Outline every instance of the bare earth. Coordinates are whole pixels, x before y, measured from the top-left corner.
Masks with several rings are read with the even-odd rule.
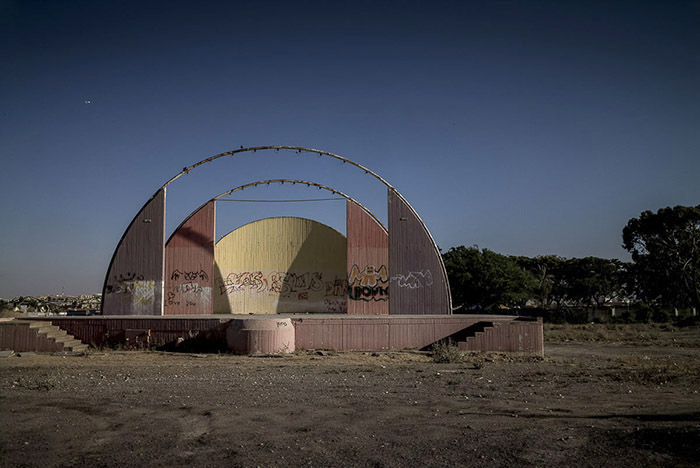
[[[93,352],[85,356],[22,355],[0,359],[0,466],[122,466],[560,466],[585,467],[700,466],[700,332],[698,328],[588,326],[546,327],[546,359],[470,355],[461,363],[437,364],[425,353],[305,353],[275,358],[126,351]]]

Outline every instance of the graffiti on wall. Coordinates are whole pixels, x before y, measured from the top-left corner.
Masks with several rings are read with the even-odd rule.
[[[149,305],[154,303],[156,282],[153,280],[145,280],[143,276],[136,273],[128,272],[125,274],[120,274],[113,277],[111,282],[106,285],[105,290],[105,294],[128,294],[132,296],[132,302],[137,305]]]
[[[353,300],[374,301],[384,301],[388,300],[388,275],[386,266],[382,265],[378,268],[372,265],[366,265],[364,269],[360,269],[357,264],[352,266],[348,279],[348,297]]]
[[[209,278],[206,272],[202,268],[198,271],[186,272],[188,271],[182,272],[177,269],[171,273],[170,279],[175,281],[182,277],[187,281],[191,281],[199,279],[203,281],[208,281]]]
[[[399,274],[391,277],[391,282],[396,282],[397,286],[401,288],[416,289],[426,286],[432,286],[433,282],[433,277],[430,270],[424,270],[422,271],[410,272],[406,275]]]
[[[278,294],[283,297],[295,297],[300,300],[309,300],[309,293],[322,293],[327,297],[344,297],[347,286],[347,281],[337,277],[325,281],[322,272],[306,272],[302,273],[288,272],[271,272],[266,274],[261,271],[245,272],[231,272],[224,278],[217,278],[217,285],[221,295],[233,294],[245,291],[260,293]]]
[[[325,311],[331,313],[347,313],[348,309],[348,305],[346,300],[330,299],[325,299],[324,302]]]
[[[207,285],[209,277],[206,272],[202,269],[198,271],[187,271],[183,272],[177,269],[171,273],[170,278],[173,285],[167,290],[164,307],[181,305],[187,307],[195,307],[199,306],[208,307],[211,303],[211,287]]]

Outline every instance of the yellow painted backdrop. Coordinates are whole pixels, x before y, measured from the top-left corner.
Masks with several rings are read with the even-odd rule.
[[[227,234],[215,245],[215,274],[214,313],[250,314],[295,313],[307,312],[330,313],[334,312],[347,313],[347,277],[346,238],[342,234],[327,226],[312,220],[292,217],[279,217],[259,220],[245,225]]]

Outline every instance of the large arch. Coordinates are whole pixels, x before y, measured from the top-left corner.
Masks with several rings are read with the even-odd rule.
[[[215,271],[215,203],[224,197],[243,190],[273,184],[296,184],[319,188],[340,196],[346,200],[348,281],[351,287],[347,303],[328,309],[338,311],[345,311],[349,314],[388,314],[388,231],[376,215],[358,201],[338,190],[315,182],[297,179],[268,179],[245,184],[221,193],[194,210],[174,231],[165,244],[165,266],[163,315],[210,315],[214,313],[217,291],[215,287],[216,278],[221,276],[221,271]]]
[[[336,154],[316,149],[293,146],[259,146],[238,149],[212,156],[185,168],[165,183],[147,202],[130,224],[117,246],[110,262],[103,287],[102,312],[106,315],[144,315],[144,308],[133,306],[144,298],[152,298],[152,307],[148,307],[145,312],[152,315],[163,315],[164,270],[164,233],[136,228],[138,217],[145,213],[156,213],[158,222],[165,220],[165,194],[168,185],[197,167],[226,156],[233,157],[241,153],[274,150],[292,151],[298,154],[312,154],[329,157],[358,168],[382,182],[388,189],[389,219],[397,219],[399,223],[395,225],[395,234],[389,229],[390,268],[394,267],[395,271],[390,273],[392,286],[399,296],[405,291],[430,288],[430,294],[413,294],[406,304],[411,303],[410,311],[399,307],[392,307],[391,314],[421,313],[434,314],[451,314],[451,300],[446,272],[439,250],[427,227],[418,214],[403,196],[383,178],[363,165]],[[146,279],[139,271],[144,265],[138,256],[133,253],[141,245],[156,245],[160,242],[160,252],[153,255],[151,260],[161,265],[159,278],[157,264],[153,269],[153,279]],[[133,274],[135,278],[143,277],[148,290],[145,294],[137,295],[135,285],[128,285],[123,291],[110,282],[110,278],[120,280]],[[415,268],[414,248],[421,248],[423,258],[430,259],[429,268]],[[411,247],[407,249],[397,248],[410,238]],[[125,294],[116,301],[115,294]],[[139,221],[151,223],[152,218]],[[409,214],[402,217],[396,213]],[[400,222],[410,219],[408,223]]]

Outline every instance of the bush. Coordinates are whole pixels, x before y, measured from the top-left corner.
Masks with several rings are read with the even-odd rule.
[[[449,340],[443,340],[432,345],[432,357],[434,362],[439,363],[457,363],[463,361],[463,354],[453,342]]]
[[[652,307],[646,304],[642,304],[635,312],[635,316],[636,322],[645,323],[649,323],[652,318],[654,311]]]
[[[653,310],[651,318],[654,322],[659,323],[667,323],[671,321],[672,313],[667,309],[657,307]]]

